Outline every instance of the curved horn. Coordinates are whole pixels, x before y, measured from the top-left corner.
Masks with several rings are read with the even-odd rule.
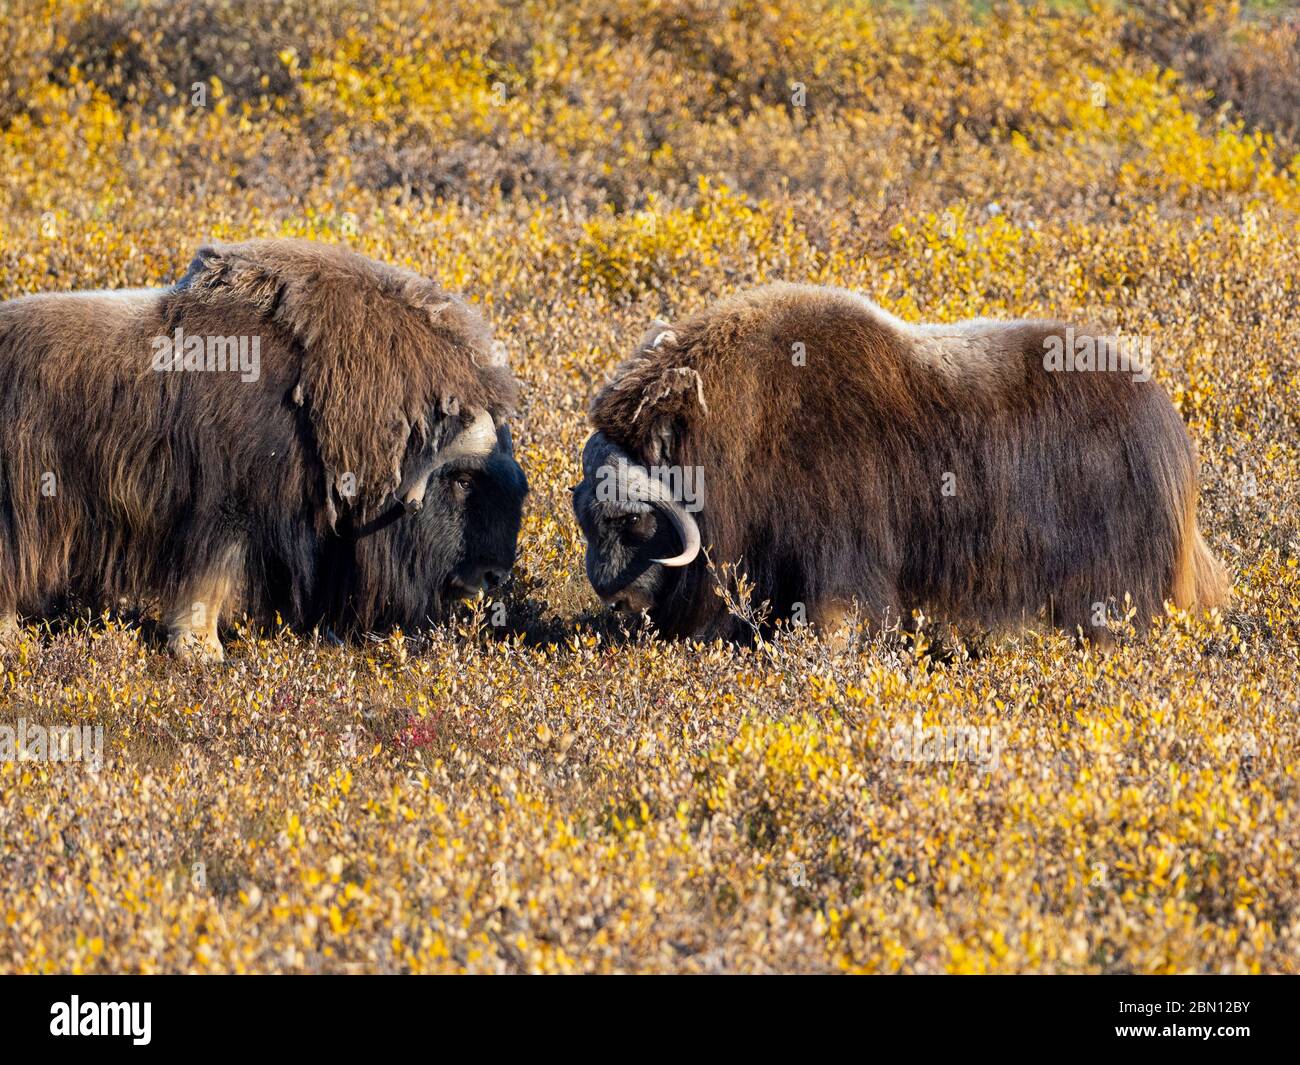
[[[460,458],[482,458],[488,456],[497,446],[497,429],[490,413],[485,409],[475,414],[471,422],[434,456],[433,463],[434,467],[441,466]]]
[[[694,517],[674,498],[666,486],[657,479],[650,478],[642,466],[625,466],[630,480],[641,481],[650,501],[660,505],[673,524],[683,546],[679,554],[668,558],[654,559],[656,563],[671,568],[683,567],[690,564],[699,554],[701,547],[701,535]]]
[[[435,469],[457,459],[469,457],[475,458],[488,456],[497,445],[497,431],[490,413],[485,410],[477,413],[468,426],[463,429],[446,445],[435,453],[431,451],[410,473],[398,490],[398,497],[407,513],[416,513],[421,510],[431,475]]]
[[[662,481],[651,477],[644,466],[634,461],[625,450],[612,442],[601,432],[592,435],[584,448],[583,463],[585,478],[594,480],[600,468],[611,465],[617,472],[618,493],[623,499],[651,503],[663,511],[672,523],[683,545],[679,555],[652,561],[670,568],[684,567],[694,561],[701,549],[701,534],[693,515],[680,504]]]

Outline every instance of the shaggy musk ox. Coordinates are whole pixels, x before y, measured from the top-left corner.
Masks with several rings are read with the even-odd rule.
[[[174,650],[221,658],[217,622],[238,613],[342,631],[418,626],[443,614],[449,601],[499,583],[512,565],[525,487],[505,422],[517,388],[478,313],[425,278],[332,246],[307,241],[277,240],[203,247],[180,282],[166,289],[35,295],[0,304],[0,622],[58,609],[68,601],[112,606],[122,602],[160,608]]]
[[[836,627],[854,609],[877,625],[921,610],[930,617],[985,629],[1046,620],[1066,630],[1104,637],[1104,623],[1128,593],[1143,625],[1170,600],[1184,608],[1215,605],[1226,595],[1224,576],[1196,529],[1197,459],[1171,401],[1146,373],[1051,371],[1044,357],[1075,333],[1062,323],[973,321],[951,326],[910,326],[849,291],[779,283],[734,296],[674,327],[658,323],[595,398],[574,508],[588,542],[587,574],[598,595],[615,608],[646,612],[666,635],[742,636],[714,589],[706,564],[736,563],[755,584],[754,603],[770,602],[772,616]],[[696,483],[691,506],[681,488]]]

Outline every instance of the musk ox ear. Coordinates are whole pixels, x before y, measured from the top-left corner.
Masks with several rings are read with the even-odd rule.
[[[703,381],[674,329],[666,322],[656,321],[642,337],[635,352],[616,369],[613,379],[597,396],[592,406],[591,419],[595,427],[622,441],[649,464],[660,464],[674,460],[686,426],[695,418],[708,413]]]
[[[199,248],[184,274],[173,287],[174,293],[183,293],[206,302],[222,296],[232,295],[240,297],[241,301],[266,314],[273,312],[282,295],[283,281],[267,270],[251,270],[247,262],[234,253],[238,245],[209,244]]]
[[[374,516],[401,486],[407,454],[445,443],[461,429],[461,410],[487,411],[498,419],[514,407],[515,382],[483,319],[473,307],[423,277],[332,245],[300,240],[274,240],[202,247],[176,290],[180,298],[233,302],[253,310],[288,336],[297,362],[291,400],[306,411],[324,472],[324,521],[332,528],[340,512],[352,512],[363,522]]]
[[[677,340],[676,334],[670,323],[662,319],[656,319],[642,336],[637,345],[637,353],[643,355],[654,351],[666,344],[675,344]]]

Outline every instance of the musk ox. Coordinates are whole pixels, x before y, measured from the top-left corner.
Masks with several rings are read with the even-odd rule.
[[[525,486],[505,421],[515,402],[516,384],[476,310],[425,278],[334,246],[298,239],[203,246],[180,281],[165,289],[32,295],[0,304],[0,623],[12,629],[18,615],[50,613],[69,601],[110,606],[126,603],[160,609],[174,651],[220,659],[217,623],[238,613],[302,626],[327,625],[341,632],[418,625],[441,616],[451,601],[497,584],[512,566]]]
[[[852,611],[879,625],[919,610],[930,617],[985,630],[1045,620],[1070,632],[1105,638],[1105,624],[1128,594],[1143,624],[1169,600],[1184,608],[1216,605],[1225,597],[1224,575],[1196,529],[1197,459],[1179,415],[1142,366],[1119,367],[1113,356],[1055,370],[1064,345],[1107,340],[1052,321],[972,321],[950,326],[907,324],[847,290],[777,283],[736,295],[673,327],[658,322],[595,398],[574,509],[587,540],[587,577],[607,605],[648,614],[663,634],[740,637],[740,627],[717,594],[707,564],[735,563],[753,583],[755,605],[768,602],[772,616],[834,628]]]

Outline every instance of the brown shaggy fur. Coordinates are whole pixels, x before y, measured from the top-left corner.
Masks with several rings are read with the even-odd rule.
[[[499,419],[513,407],[516,385],[492,350],[488,330],[474,309],[422,277],[339,248],[309,241],[278,240],[203,247],[180,282],[169,289],[34,295],[0,305],[0,618],[45,613],[69,599],[112,606],[121,601],[162,607],[175,645],[219,655],[216,621],[240,608],[302,622],[322,596],[317,584],[320,545],[341,523],[356,527],[378,515],[400,481],[406,455],[459,430],[456,411],[487,408]],[[182,327],[187,336],[260,336],[260,378],[249,383],[236,372],[155,370],[153,339]]]
[[[810,621],[832,624],[854,606],[877,623],[921,610],[931,617],[983,626],[1026,623],[1041,613],[1063,629],[1094,634],[1097,607],[1132,597],[1140,624],[1160,612],[1166,599],[1188,609],[1222,603],[1227,583],[1196,528],[1197,460],[1186,431],[1161,387],[1120,372],[1048,372],[1044,367],[1045,338],[1065,332],[1063,323],[973,321],[949,327],[907,325],[845,290],[778,283],[736,295],[673,327],[653,329],[592,403],[591,424],[647,465],[702,466],[706,503],[698,518],[705,548],[715,563],[739,563],[780,618],[802,603]],[[662,631],[675,634],[736,635],[711,585],[703,555],[684,570],[670,570],[652,615]],[[807,365],[797,365],[795,344],[804,344]],[[956,494],[944,495],[945,474],[952,474]]]

